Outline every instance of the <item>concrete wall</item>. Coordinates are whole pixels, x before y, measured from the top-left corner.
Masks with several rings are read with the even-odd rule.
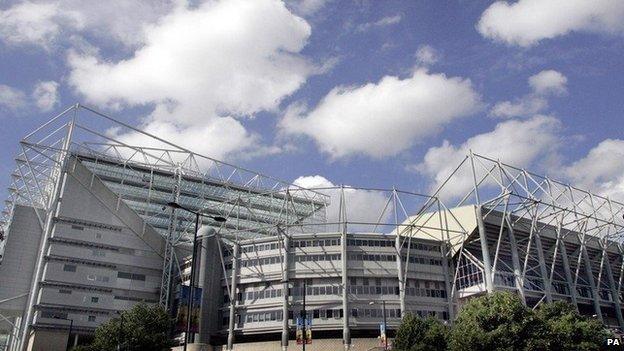
[[[4,257],[0,264],[0,300],[8,299],[29,292],[33,274],[37,252],[42,232],[35,210],[31,207],[16,205],[14,209],[12,223],[7,234],[7,239]],[[27,296],[21,298],[0,304],[0,313],[6,316],[14,316],[21,315],[26,303]]]

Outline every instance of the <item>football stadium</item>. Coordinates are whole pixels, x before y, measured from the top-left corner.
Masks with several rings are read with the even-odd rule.
[[[580,313],[598,318],[613,329],[624,329],[622,311],[624,203],[472,152],[427,195],[389,187],[384,189],[343,186],[311,189],[201,155],[77,103],[22,138],[13,173],[4,175],[12,181],[0,220],[0,340],[5,350],[62,350],[90,339],[98,326],[138,303],[160,304],[177,320],[172,334],[181,346],[186,341],[190,350],[295,350],[369,350],[391,339],[405,313],[435,317],[451,324],[464,303],[473,297],[501,290],[515,292],[528,307],[563,299],[575,305]],[[359,193],[381,198],[383,206],[370,204]]]

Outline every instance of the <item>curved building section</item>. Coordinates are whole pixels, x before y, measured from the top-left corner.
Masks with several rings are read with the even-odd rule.
[[[238,257],[228,248],[224,250],[225,276],[221,275],[223,297],[218,319],[222,326],[213,332],[213,337],[226,343],[230,330],[230,309],[234,306],[233,336],[237,343],[281,340],[284,332],[293,341],[297,318],[302,312],[305,293],[305,310],[312,323],[313,339],[342,339],[346,335],[355,338],[374,338],[379,335],[379,327],[382,322],[384,305],[389,330],[398,327],[402,314],[409,312],[422,316],[431,316],[444,320],[450,319],[447,271],[451,270],[443,253],[443,242],[422,239],[404,240],[402,248],[394,235],[368,234],[317,233],[313,234],[298,234],[286,239],[277,237],[239,242]],[[229,291],[233,278],[237,289],[230,299]]]

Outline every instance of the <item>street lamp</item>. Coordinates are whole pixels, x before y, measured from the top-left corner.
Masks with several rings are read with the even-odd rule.
[[[63,318],[62,318],[59,316],[54,316],[53,318],[55,319],[71,321],[70,322],[68,337],[68,340],[66,346],[66,351],[69,350],[69,346],[71,341],[71,335],[73,327],[73,319]]]
[[[387,332],[386,313],[385,300],[382,300],[382,309],[383,327],[384,337],[383,341],[384,345],[384,350],[387,350],[388,342],[387,343],[388,336],[387,338],[388,330]],[[370,300],[369,305],[375,305],[375,301],[371,301]]]
[[[195,215],[195,226],[191,259],[191,267],[189,287],[189,293],[187,299],[187,322],[184,340],[184,351],[186,351],[189,339],[191,323],[191,317],[193,300],[193,296],[195,281],[194,277],[195,267],[197,239],[197,235],[199,228],[200,217],[205,217],[210,218],[217,222],[221,223],[226,222],[226,218],[219,216],[211,216],[195,211],[183,206],[176,202],[168,202],[167,206],[172,208],[173,210],[178,209],[182,209]]]

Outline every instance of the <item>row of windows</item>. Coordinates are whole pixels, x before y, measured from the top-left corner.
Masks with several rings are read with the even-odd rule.
[[[406,288],[406,294],[410,296],[432,297],[437,298],[446,298],[446,290],[438,289],[432,289],[418,288],[408,287],[410,288]]]
[[[337,261],[341,260],[341,254],[316,254],[312,255],[298,255],[294,256],[294,261],[297,262],[308,262],[331,261]]]
[[[386,240],[364,239],[348,239],[347,242],[348,246],[360,246],[383,247],[395,247],[395,240]],[[440,249],[439,245],[431,244],[427,244],[419,242],[413,242],[409,243],[409,248],[412,249],[426,251],[439,251]],[[407,248],[408,244],[406,238],[405,241],[402,245],[403,248]]]
[[[324,239],[294,240],[290,242],[290,247],[294,248],[309,247],[316,247],[337,246],[341,246],[341,239],[337,238],[331,239]],[[391,247],[395,247],[395,240],[363,239],[348,239],[347,244],[351,246]],[[279,243],[273,242],[274,243],[255,244],[243,246],[241,248],[241,253],[259,252],[261,251],[276,250],[280,248]],[[425,251],[439,251],[439,245],[428,244],[417,242],[413,242],[409,245],[409,249],[413,249]],[[224,256],[228,256],[232,253],[228,250],[224,250]],[[407,247],[407,241],[402,247]]]
[[[257,312],[249,313],[245,314],[245,322],[248,323],[256,322],[277,321],[281,321],[283,316],[282,310],[275,311]],[[227,323],[228,318],[223,318]]]
[[[353,294],[362,295],[399,295],[399,287],[397,286],[357,286],[349,285],[349,293]]]
[[[143,274],[138,274],[123,272],[118,272],[117,276],[118,278],[136,280],[140,281],[144,281],[146,280],[146,276]]]
[[[357,308],[353,308],[351,311],[351,317],[378,318],[383,318],[383,310],[379,309]],[[401,309],[386,309],[386,318],[401,318]]]
[[[242,260],[241,259],[240,265],[243,267],[252,267],[260,265],[276,264],[281,262],[281,256],[270,256],[272,257],[257,258]],[[231,269],[231,265],[230,263],[230,267]],[[228,268],[227,266],[226,264],[226,268]]]
[[[47,318],[63,320],[67,320],[68,318],[68,314],[63,312],[42,311],[40,315],[42,319],[43,318]],[[94,315],[89,315],[86,319],[90,322],[95,322],[96,320],[96,316]]]
[[[388,262],[395,262],[397,255],[379,254],[349,254],[349,260],[365,261]],[[427,265],[433,265],[442,266],[442,260],[440,259],[420,256],[409,256],[409,262],[411,263]],[[407,259],[403,256],[403,260]]]
[[[341,240],[337,238],[333,239],[325,239],[303,240],[293,240],[290,246],[294,248],[305,247],[315,247],[336,246],[340,246],[341,244],[340,242]]]

